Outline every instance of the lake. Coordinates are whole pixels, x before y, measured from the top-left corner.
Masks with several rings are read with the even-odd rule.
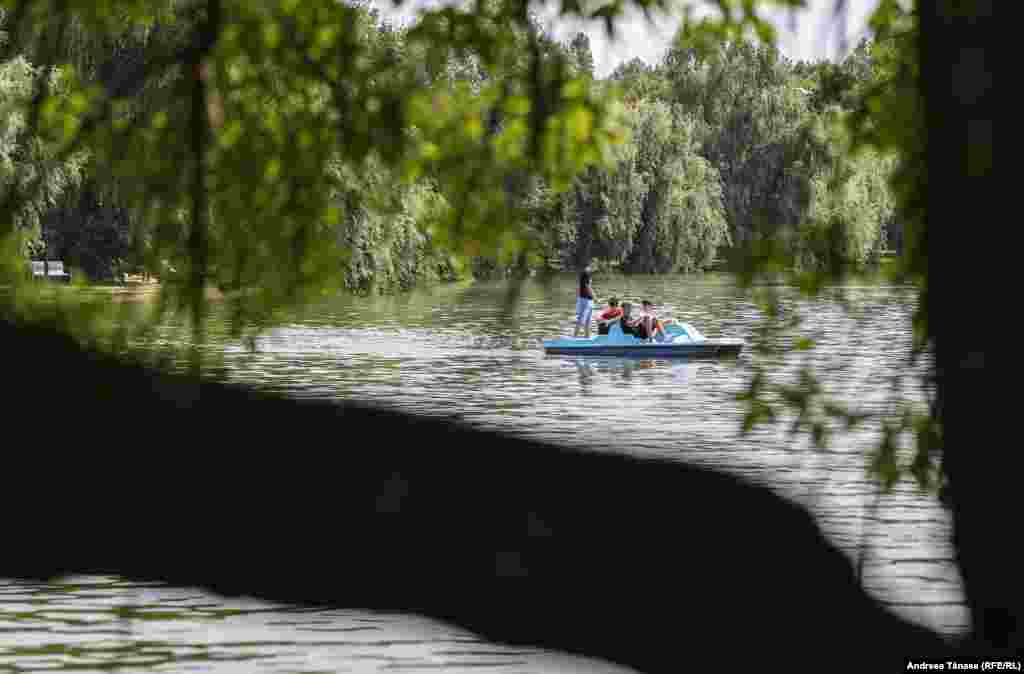
[[[865,411],[884,411],[895,393],[919,401],[922,366],[908,367],[915,296],[907,289],[871,282],[842,288],[855,311],[847,312],[830,298],[799,300],[791,289],[780,288],[786,307],[805,316],[805,333],[816,341],[815,349],[776,357],[746,349],[737,360],[685,361],[545,356],[540,340],[573,331],[574,278],[560,278],[549,284],[528,281],[510,302],[507,283],[447,285],[392,297],[338,297],[291,315],[257,340],[255,352],[223,336],[223,307],[214,307],[213,348],[223,357],[228,379],[298,397],[371,401],[421,414],[458,417],[472,424],[556,443],[684,461],[741,474],[807,506],[828,536],[855,561],[863,554],[865,588],[900,614],[949,635],[965,632],[968,618],[949,540],[950,518],[933,497],[904,482],[876,503],[876,488],[865,471],[874,428],[835,434],[827,452],[815,451],[806,437],[790,437],[785,423],[740,435],[744,409],[735,396],[746,388],[754,365],[767,365],[780,380],[793,380],[803,365],[811,366],[828,393]],[[381,671],[524,672],[625,672],[623,668],[546,651],[493,645],[465,631],[425,619],[361,611],[300,609],[259,601],[229,600],[195,589],[136,583],[117,578],[84,577],[43,584],[0,581],[0,671],[54,671],[363,672]],[[598,298],[652,299],[661,315],[691,322],[705,334],[755,340],[762,316],[755,303],[720,275],[629,277],[595,275]],[[611,428],[628,441],[611,444],[605,439]]]

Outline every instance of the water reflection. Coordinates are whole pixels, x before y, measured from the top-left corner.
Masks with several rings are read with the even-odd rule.
[[[630,383],[636,382],[634,375],[654,371],[657,376],[668,375],[675,384],[684,384],[690,381],[702,364],[694,360],[682,359],[657,359],[629,356],[568,356],[546,355],[545,360],[568,362],[572,362],[576,368],[580,383],[584,385],[593,384],[597,376],[607,376],[611,381]],[[652,383],[660,379],[646,380],[646,383]],[[621,389],[625,392],[631,389]]]

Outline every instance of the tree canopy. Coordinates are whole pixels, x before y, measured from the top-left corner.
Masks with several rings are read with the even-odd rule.
[[[729,258],[744,284],[781,273],[810,295],[877,260],[886,228],[900,221],[910,248],[897,272],[921,280],[921,262],[915,251],[915,148],[922,132],[915,106],[915,19],[897,3],[881,3],[873,18],[874,35],[839,63],[793,63],[780,54],[758,5],[722,3],[717,18],[686,19],[673,47],[658,64],[624,63],[606,80],[594,80],[589,40],[582,32],[564,44],[547,35],[526,2],[493,0],[426,11],[412,27],[394,28],[368,4],[330,1],[253,3],[188,0],[68,3],[4,2],[3,72],[3,227],[5,279],[16,286],[22,315],[40,311],[36,289],[23,283],[26,252],[83,249],[78,263],[119,270],[122,260],[161,276],[161,298],[151,315],[117,323],[115,344],[125,344],[127,327],[142,335],[175,313],[191,320],[194,368],[204,339],[207,288],[218,288],[230,303],[234,334],[250,338],[282,310],[341,289],[406,288],[425,280],[494,273],[509,268],[566,269],[593,262],[634,273],[698,272]],[[746,428],[787,414],[824,449],[832,423],[861,424],[864,416],[827,398],[808,369],[796,383],[770,382],[770,369],[757,366],[747,394]],[[925,488],[938,485],[934,415],[897,399],[881,430],[871,469],[889,486],[910,471]],[[812,347],[809,339],[784,335],[797,324],[770,288],[757,291],[769,323],[761,353]],[[86,302],[73,322],[81,335],[95,335],[109,309]],[[562,15],[601,17],[612,32],[622,3],[591,9],[567,1]],[[918,438],[918,450],[902,460],[897,439],[908,429]],[[96,213],[69,228],[66,211],[92,207]]]

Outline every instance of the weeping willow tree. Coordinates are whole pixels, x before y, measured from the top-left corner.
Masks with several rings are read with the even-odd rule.
[[[720,248],[730,242],[718,172],[699,152],[694,120],[678,107],[654,100],[642,100],[628,105],[624,116],[629,138],[615,151],[611,168],[594,168],[581,175],[555,208],[568,226],[557,230],[554,244],[561,252],[561,257],[577,266],[593,262],[628,272],[655,273],[703,271],[712,265]]]
[[[144,242],[146,267],[164,280],[155,321],[177,311],[191,317],[196,345],[203,342],[204,290],[215,285],[228,293],[237,327],[266,324],[277,308],[318,297],[346,284],[359,286],[373,251],[352,249],[353,234],[384,229],[404,247],[427,235],[457,260],[516,246],[516,219],[505,188],[509,175],[526,172],[563,185],[586,164],[598,162],[621,134],[615,101],[595,97],[582,78],[573,78],[567,62],[546,60],[524,4],[495,2],[475,10],[452,8],[430,13],[402,37],[416,59],[404,58],[380,34],[367,8],[326,1],[318,3],[114,3],[83,8],[51,3],[11,3],[4,16],[10,52],[30,53],[45,71],[66,79],[64,99],[48,81],[36,76],[26,96],[26,127],[59,163],[82,150],[135,215],[136,239]],[[87,77],[104,69],[82,54],[125,35],[164,35],[132,72],[111,82]],[[5,192],[5,214],[26,213],[32,204],[47,202],[57,181],[36,181]],[[442,72],[455,56],[470,54],[490,76],[472,88],[423,74]],[[9,218],[5,239],[23,231]],[[485,128],[496,113],[501,117],[500,129]],[[380,264],[401,275],[385,253]],[[394,236],[395,222],[406,229]]]
[[[991,80],[983,46],[991,41],[991,3],[879,3],[872,20],[879,43],[870,77],[820,70],[812,97],[799,90],[808,73],[787,69],[771,48],[750,44],[751,33],[767,44],[775,37],[757,2],[717,2],[718,14],[700,21],[686,14],[677,50],[654,72],[632,63],[611,82],[635,75],[631,96],[648,101],[628,112],[612,87],[590,80],[582,42],[572,58],[550,53],[523,0],[499,0],[430,10],[396,42],[381,39],[367,8],[329,1],[139,0],[4,0],[0,62],[0,230],[4,320],[61,320],[62,327],[93,341],[110,312],[102,303],[54,303],[51,293],[25,283],[26,253],[38,239],[38,216],[80,181],[85,161],[133,212],[146,268],[162,274],[161,297],[144,328],[178,313],[192,324],[192,364],[198,373],[207,322],[206,289],[220,286],[233,310],[235,332],[272,323],[278,311],[360,282],[359,269],[377,265],[400,277],[401,264],[354,245],[363,233],[389,231],[399,249],[427,236],[454,268],[475,256],[521,255],[531,243],[556,241],[537,221],[592,236],[609,254],[644,268],[699,266],[720,241],[724,209],[744,283],[782,274],[809,296],[845,279],[870,254],[880,221],[898,216],[908,245],[895,271],[920,292],[915,354],[934,353],[930,407],[924,413],[896,402],[883,418],[870,469],[888,486],[910,473],[924,486],[950,485],[960,562],[980,642],[1007,648],[1019,643],[1019,610],[998,593],[1008,576],[985,550],[984,523],[1000,513],[983,496],[985,461],[968,454],[970,420],[981,408],[962,392],[984,390],[973,355],[985,351],[958,336],[956,317],[940,302],[953,291],[948,268],[954,243],[945,219],[964,210],[949,188],[984,196],[991,180]],[[747,394],[747,427],[790,409],[819,446],[826,444],[833,420],[852,427],[860,416],[826,399],[809,369],[796,384],[771,382],[769,371],[756,371]],[[585,5],[566,0],[562,14],[603,20],[611,33],[627,2]],[[769,328],[793,326],[771,288],[759,296]],[[100,58],[94,54],[122,48],[136,57]],[[525,177],[539,186],[519,200]],[[835,116],[829,106],[838,101],[853,111]],[[668,4],[637,1],[636,7],[666,9]],[[899,439],[909,432],[914,444],[906,452]],[[682,232],[700,233],[684,246]],[[373,203],[353,197],[377,192]]]
[[[38,120],[26,109],[32,98],[35,82],[45,78],[54,92],[53,98],[59,105],[72,106],[76,104],[68,92],[69,83],[57,73],[47,73],[44,67],[35,66],[21,55],[0,63],[0,178],[0,185],[6,194],[32,191],[8,217],[16,233],[5,242],[9,253],[30,254],[42,245],[40,223],[46,212],[56,206],[64,194],[81,183],[88,155],[86,151],[80,151],[61,156],[32,129]]]

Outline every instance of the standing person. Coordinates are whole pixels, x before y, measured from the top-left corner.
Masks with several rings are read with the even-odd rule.
[[[588,264],[580,275],[576,306],[576,323],[574,331],[574,338],[579,336],[580,329],[585,327],[585,337],[590,339],[590,324],[592,316],[594,295],[591,283],[591,268]]]
[[[617,297],[612,297],[609,301],[609,308],[597,315],[598,325],[598,335],[608,335],[611,321],[622,316],[624,311],[619,307],[619,301]]]

